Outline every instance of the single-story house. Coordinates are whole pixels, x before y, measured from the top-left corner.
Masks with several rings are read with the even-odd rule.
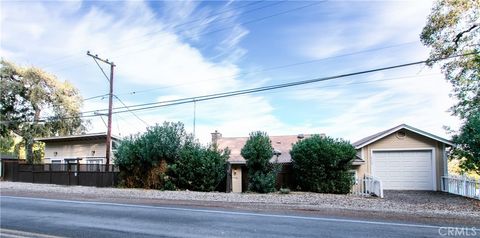
[[[403,124],[364,138],[352,144],[357,150],[357,154],[352,164],[352,171],[356,178],[362,178],[366,175],[371,175],[382,181],[383,189],[400,190],[441,190],[441,176],[448,175],[446,149],[453,146],[452,142],[416,128]],[[227,192],[246,192],[247,182],[245,178],[246,172],[246,162],[240,153],[249,137],[222,137],[221,133],[215,131],[212,135],[212,143],[217,145],[219,149],[229,148],[231,152],[228,162],[229,168],[227,179]],[[275,153],[269,162],[282,164],[283,168],[287,168],[291,161],[290,151],[294,143],[312,135],[269,136]],[[282,171],[288,174],[292,171]]]
[[[228,148],[230,151],[230,156],[228,160],[229,167],[227,179],[227,192],[243,192],[247,190],[246,169],[246,160],[241,155],[241,151],[249,137],[222,137],[222,134],[216,131],[212,135],[212,143],[217,145],[218,149],[223,149]],[[284,165],[292,163],[291,162],[290,150],[292,149],[292,145],[298,141],[311,136],[307,134],[301,134],[297,135],[269,136],[274,150],[274,154],[270,161],[272,163],[276,163]]]
[[[60,136],[41,138],[35,138],[36,141],[45,143],[45,154],[44,163],[58,163],[65,164],[63,163],[94,164],[106,164],[106,140],[107,136],[106,133],[92,133],[94,134],[89,134],[65,136]],[[113,152],[115,151],[119,137],[112,135],[111,153],[112,157],[110,164],[113,164],[114,158]]]
[[[405,124],[403,124],[380,132],[364,138],[353,143],[354,147],[357,149],[358,155],[365,163],[356,167],[357,176],[371,175],[379,179],[382,183],[383,189],[390,190],[432,190],[437,191],[441,190],[441,177],[448,175],[447,156],[446,154],[447,148],[455,146],[451,141],[421,130]]]

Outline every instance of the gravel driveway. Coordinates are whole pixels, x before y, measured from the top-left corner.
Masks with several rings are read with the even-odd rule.
[[[385,198],[363,197],[352,195],[342,195],[299,192],[293,192],[289,194],[261,194],[245,193],[241,194],[212,192],[174,191],[167,191],[136,189],[102,188],[75,186],[67,186],[44,184],[36,184],[12,182],[0,182],[0,190],[2,195],[16,195],[29,194],[47,197],[62,197],[74,199],[122,199],[152,201],[160,200],[167,201],[196,201],[197,203],[222,204],[244,204],[244,206],[259,206],[264,205],[309,210],[332,209],[337,210],[341,209],[363,211],[411,214],[417,214],[423,216],[444,216],[444,215],[480,219],[480,201],[440,192],[414,191],[385,191]]]

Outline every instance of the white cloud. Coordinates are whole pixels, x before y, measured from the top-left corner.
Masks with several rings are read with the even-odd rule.
[[[349,53],[357,50],[370,48],[388,42],[393,42],[400,43],[414,41],[418,41],[420,33],[432,3],[431,1],[393,1],[380,4],[365,4],[361,2],[336,2],[331,5],[338,7],[342,11],[337,11],[331,16],[327,16],[324,21],[297,27],[288,30],[304,37],[295,40],[302,42],[295,49],[304,56],[315,59],[328,57],[345,52]],[[314,31],[311,29],[319,29]]]
[[[51,4],[39,2],[18,3],[12,2],[2,3],[2,43],[0,50],[2,55],[24,64],[49,65],[47,70],[58,75],[62,79],[67,79],[80,88],[84,98],[106,93],[108,84],[92,60],[85,55],[86,49],[116,62],[115,92],[128,92],[146,89],[151,91],[147,94],[120,96],[127,105],[156,101],[164,101],[264,85],[268,82],[273,83],[278,79],[264,75],[255,80],[240,80],[236,77],[244,72],[238,62],[248,51],[238,45],[251,31],[240,24],[234,12],[190,24],[191,20],[204,18],[215,11],[195,1],[186,2],[170,1],[160,2],[164,8],[154,9],[146,2],[114,2],[115,7],[82,7],[80,2]],[[270,135],[308,133],[322,133],[354,140],[401,123],[408,123],[428,131],[441,134],[441,126],[455,124],[455,120],[444,111],[453,103],[448,97],[449,85],[442,79],[391,81],[365,85],[352,86],[348,84],[357,80],[351,78],[341,81],[345,86],[318,89],[309,86],[301,91],[285,90],[285,96],[269,100],[269,95],[247,95],[196,103],[196,135],[204,142],[209,141],[210,133],[217,129],[226,136],[247,136],[250,131],[257,130],[267,131]],[[386,42],[399,42],[417,39],[417,32],[424,23],[425,7],[413,2],[411,7],[402,11],[395,9],[396,3],[376,10],[378,14],[371,16],[362,16],[357,23],[348,22],[340,16],[322,28],[314,25],[299,26],[300,30],[307,30],[310,34],[294,34],[312,36],[289,45],[291,51],[300,52],[308,58],[318,58],[380,45]],[[150,125],[166,121],[183,121],[189,131],[193,131],[193,104],[135,112]],[[358,63],[342,62],[328,70],[339,72],[352,71],[357,67],[362,69],[426,56],[426,48],[416,48],[395,54],[367,58]],[[145,130],[145,125],[130,113],[114,114],[114,133],[124,135]],[[308,107],[310,112],[295,122],[285,120],[277,115],[277,108],[288,104]],[[229,28],[222,35],[217,36],[213,53],[206,54],[197,45],[210,38],[202,38],[202,34],[213,27]],[[417,73],[418,69],[375,74],[361,79],[373,80]],[[85,102],[84,110],[106,108],[108,101],[98,99]],[[105,126],[99,118],[94,118],[92,131],[105,131]],[[433,72],[425,68],[420,74]],[[323,33],[311,31],[320,28]],[[258,65],[255,69],[261,70],[263,65]],[[226,9],[232,6],[225,2]],[[163,9],[162,14],[158,14],[158,9]]]

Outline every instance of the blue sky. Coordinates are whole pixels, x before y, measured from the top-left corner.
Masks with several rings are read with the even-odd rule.
[[[322,77],[427,59],[428,51],[419,41],[419,35],[433,4],[429,1],[212,1],[134,1],[128,2],[106,1],[22,1],[1,1],[1,57],[21,65],[40,67],[64,80],[68,80],[78,88],[84,98],[105,94],[108,90],[108,83],[92,59],[85,55],[88,50],[115,62],[115,93],[127,105],[161,101]],[[448,138],[442,126],[457,128],[460,122],[446,110],[455,102],[448,95],[451,89],[437,68],[415,66],[394,70],[386,71],[266,92],[196,103],[196,135],[201,141],[208,142],[211,132],[218,130],[225,136],[247,136],[250,131],[263,130],[272,135],[321,133],[354,141],[370,134],[404,123]],[[145,130],[146,124],[152,125],[166,121],[183,121],[188,131],[193,131],[193,104],[182,105],[135,112],[144,122],[129,113],[114,115],[113,132],[123,136]],[[83,111],[107,108],[107,102],[105,97],[84,101]],[[106,127],[100,118],[93,118],[90,132],[106,131]],[[114,100],[115,106],[121,106],[120,101]]]

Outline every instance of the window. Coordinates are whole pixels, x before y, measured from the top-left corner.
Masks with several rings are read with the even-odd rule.
[[[90,159],[92,160],[87,160],[87,171],[100,171],[100,164],[102,164],[103,160],[101,159]]]
[[[77,170],[77,166],[78,160],[76,159],[65,159],[65,160],[67,164],[67,169],[68,171],[72,171],[76,172]]]
[[[62,163],[62,160],[50,160],[51,164],[50,167],[52,171],[61,171],[64,166]]]

